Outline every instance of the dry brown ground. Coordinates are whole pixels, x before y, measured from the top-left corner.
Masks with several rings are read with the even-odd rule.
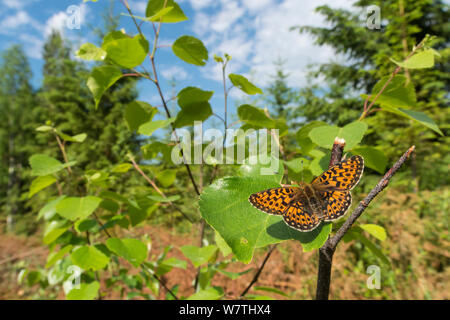
[[[388,238],[383,244],[382,250],[389,253],[395,275],[395,285],[385,285],[375,293],[367,289],[366,281],[369,276],[364,271],[368,266],[355,266],[362,261],[357,257],[352,243],[340,243],[334,258],[330,299],[450,299],[450,263],[449,242],[444,238],[434,243],[423,241],[423,224],[414,210],[414,200],[403,196],[386,194],[386,206],[382,211],[391,213],[384,224],[387,228]],[[315,293],[318,252],[303,253],[298,243],[291,241],[285,241],[277,247],[268,261],[256,285],[274,287],[286,293],[288,297],[273,293],[249,291],[253,293],[269,295],[276,299],[312,299]],[[31,299],[30,290],[17,284],[17,273],[19,260],[25,260],[30,267],[44,267],[48,251],[43,245],[39,235],[26,237],[9,234],[0,234],[0,299]],[[146,234],[153,240],[150,255],[157,256],[168,245],[174,246],[168,256],[186,260],[178,248],[186,244],[198,245],[198,230],[193,228],[190,233],[179,233],[172,229],[147,225],[133,230],[133,235],[137,237]],[[251,268],[255,269],[236,280],[232,280],[219,273],[214,276],[212,285],[224,287],[227,299],[236,299],[251,280],[257,267],[261,264],[267,249],[257,249],[253,260],[250,264],[232,263],[226,270],[239,272]],[[163,277],[169,287],[179,284],[179,296],[190,296],[193,292],[193,281],[197,272],[192,264],[188,263],[188,269],[174,269]],[[102,278],[102,291],[106,292],[105,299],[117,299],[121,297],[118,292],[107,289]],[[161,290],[160,299],[164,299],[165,291]],[[58,298],[63,299],[63,294],[59,294]]]

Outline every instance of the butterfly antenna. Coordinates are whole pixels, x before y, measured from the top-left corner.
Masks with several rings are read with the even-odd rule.
[[[303,175],[303,160],[301,160],[301,181],[304,182]]]

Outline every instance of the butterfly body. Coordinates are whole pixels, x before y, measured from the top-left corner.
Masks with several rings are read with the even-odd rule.
[[[359,181],[363,171],[364,163],[362,156],[354,156],[330,168],[312,181],[310,184],[301,182],[296,186],[285,186],[277,188],[272,188],[250,195],[249,200],[251,204],[260,210],[269,214],[282,215],[286,223],[291,227],[300,231],[310,231],[314,229],[319,225],[321,221],[332,221],[341,218],[346,212],[350,206],[352,201],[350,191]]]

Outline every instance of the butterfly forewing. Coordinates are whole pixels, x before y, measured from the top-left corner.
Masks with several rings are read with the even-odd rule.
[[[299,188],[293,187],[281,187],[279,188],[274,188],[265,190],[251,195],[249,198],[250,203],[254,206],[260,210],[270,214],[282,215],[289,206],[289,204],[294,197]]]
[[[333,166],[312,181],[312,185],[321,185],[329,187],[334,189],[345,190],[351,190],[358,183],[363,171],[364,167],[364,159],[360,156],[354,156],[337,164]]]

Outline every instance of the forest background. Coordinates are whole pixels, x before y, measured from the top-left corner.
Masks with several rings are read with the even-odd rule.
[[[250,62],[245,72],[235,67],[232,51],[197,53],[201,59],[193,61],[176,53],[174,42],[157,46],[158,36],[164,39],[164,31],[178,25],[188,29],[187,7],[196,5],[197,1],[161,1],[150,0],[143,15],[155,19],[146,21],[133,14],[140,2],[112,1],[95,14],[97,20],[81,22],[97,37],[89,47],[57,30],[49,31],[42,48],[42,66],[38,83],[33,78],[27,50],[20,42],[2,50],[0,68],[0,297],[4,299],[121,298],[169,299],[191,297],[203,299],[238,298],[312,299],[316,290],[318,251],[300,247],[297,240],[277,241],[254,247],[251,256],[246,256],[229,242],[226,233],[216,232],[209,201],[227,201],[211,192],[225,176],[246,176],[240,165],[205,164],[186,166],[173,164],[169,156],[174,144],[169,138],[175,127],[192,129],[193,120],[202,120],[205,128],[266,128],[279,128],[284,178],[308,182],[327,168],[331,151],[327,144],[314,139],[313,129],[343,128],[357,122],[364,122],[363,132],[349,130],[350,137],[360,136],[348,152],[365,156],[366,167],[362,180],[353,193],[355,205],[363,199],[380,178],[407,149],[415,144],[415,152],[383,191],[361,216],[359,229],[347,237],[336,252],[330,296],[335,299],[448,299],[450,244],[448,231],[449,139],[449,5],[444,1],[418,0],[356,1],[344,9],[328,5],[319,6],[314,10],[327,24],[319,26],[292,21],[289,32],[299,37],[306,34],[317,47],[334,54],[325,62],[312,64],[303,70],[292,70],[283,52],[269,47],[257,49],[273,51],[263,63],[271,68],[253,70]],[[129,36],[149,35],[150,44],[148,70],[99,57],[97,49],[109,52],[107,38],[121,39],[117,33],[126,19]],[[394,71],[424,39],[434,53],[433,66],[402,68],[392,81],[399,104],[393,107],[386,96],[367,109],[367,102]],[[89,83],[96,69],[117,63],[123,75],[98,95]],[[183,68],[202,68],[208,59],[209,82],[196,83]],[[367,286],[368,268],[371,264],[381,267],[381,284],[379,289]],[[367,7],[377,5],[381,13],[380,27],[371,29],[367,21]],[[72,264],[81,268],[81,289],[72,289]],[[59,203],[65,196],[74,200],[68,214]],[[189,98],[203,96],[192,109],[180,102]],[[158,56],[171,55],[171,61],[159,66]],[[155,63],[166,78],[157,84]],[[80,205],[79,199],[93,201],[91,210]],[[265,74],[266,84],[257,81],[264,70],[273,70]],[[179,19],[178,23],[160,23],[161,19]],[[83,5],[100,8],[96,0]],[[299,74],[304,75],[301,82],[290,81]],[[199,37],[206,50],[210,40]],[[142,86],[143,81],[156,83],[151,88]],[[166,121],[166,114],[173,114],[173,121]],[[243,78],[229,76],[241,71]],[[72,219],[78,205],[80,215]],[[233,2],[236,6],[234,13],[243,3]],[[161,13],[166,5],[173,9]]]

